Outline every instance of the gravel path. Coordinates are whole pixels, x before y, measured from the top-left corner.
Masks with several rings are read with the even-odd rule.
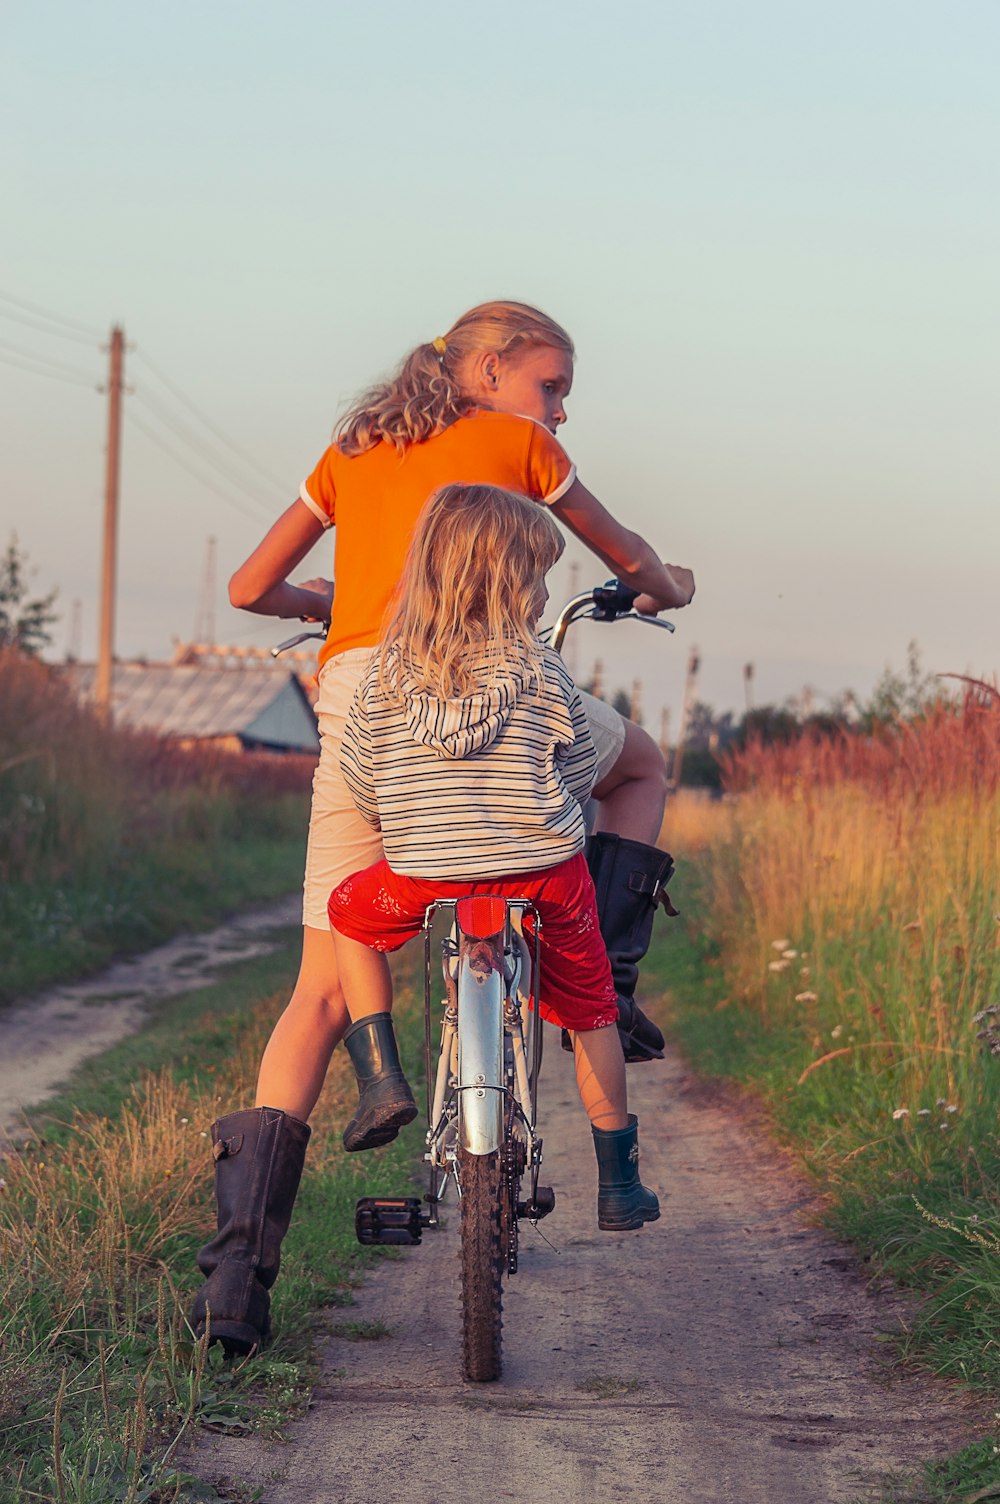
[[[569,1058],[550,1044],[541,1085],[546,1147],[543,1177],[557,1188],[557,1211],[540,1225],[553,1247],[525,1228],[521,1271],[505,1286],[505,1372],[499,1384],[469,1385],[460,1380],[456,1219],[398,1262],[385,1262],[338,1319],[384,1321],[392,1334],[378,1341],[327,1340],[313,1409],[289,1430],[290,1444],[270,1447],[252,1438],[205,1438],[189,1465],[209,1479],[239,1478],[261,1487],[264,1504],[356,1504],[402,1496],[428,1504],[463,1504],[470,1498],[579,1504],[619,1500],[682,1504],[838,1504],[879,1497],[877,1478],[962,1446],[976,1435],[973,1411],[946,1387],[894,1373],[884,1336],[904,1319],[900,1302],[866,1287],[845,1250],[809,1223],[814,1204],[808,1187],[739,1108],[692,1079],[678,1060],[629,1069],[632,1106],[640,1114],[643,1178],[664,1198],[664,1217],[636,1234],[598,1233],[594,1208],[596,1174],[587,1123],[575,1095]]]

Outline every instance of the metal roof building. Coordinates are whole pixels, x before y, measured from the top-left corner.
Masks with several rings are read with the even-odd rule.
[[[296,674],[286,666],[256,662],[240,667],[220,667],[199,662],[178,664],[115,662],[112,681],[112,715],[114,723],[185,741],[209,741],[251,749],[319,753],[317,721],[308,697]],[[96,671],[94,665],[74,664],[63,670],[79,696],[86,701],[92,698]]]

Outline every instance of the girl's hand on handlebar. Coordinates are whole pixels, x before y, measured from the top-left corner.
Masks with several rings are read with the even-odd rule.
[[[676,592],[673,598],[666,600],[645,593],[637,596],[634,603],[634,609],[641,614],[656,615],[667,609],[678,609],[689,604],[695,592],[694,572],[684,566],[672,565],[665,562],[664,567],[670,574],[676,587]]]
[[[297,584],[295,588],[303,593],[303,609],[297,613],[303,621],[329,622],[334,596],[334,582],[323,578],[316,578]],[[304,598],[307,592],[314,599],[310,600]]]

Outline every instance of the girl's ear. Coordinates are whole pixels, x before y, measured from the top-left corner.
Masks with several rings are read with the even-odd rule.
[[[500,373],[500,357],[497,352],[489,351],[478,356],[475,360],[473,368],[474,381],[479,388],[488,392],[495,391],[498,385]]]

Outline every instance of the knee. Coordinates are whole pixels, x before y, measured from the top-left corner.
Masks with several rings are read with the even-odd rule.
[[[619,763],[630,779],[648,781],[665,794],[667,786],[667,770],[665,758],[659,746],[647,732],[633,723],[629,723],[625,742]]]

